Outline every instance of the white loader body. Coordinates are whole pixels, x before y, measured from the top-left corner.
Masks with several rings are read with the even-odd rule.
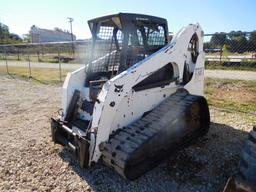
[[[128,125],[142,117],[144,113],[153,109],[164,100],[174,93],[180,88],[186,89],[190,94],[199,95],[203,95],[204,79],[204,63],[203,40],[203,32],[199,24],[191,24],[186,27],[182,28],[173,38],[171,42],[158,51],[147,57],[116,76],[105,82],[97,98],[98,99],[94,106],[92,115],[84,113],[82,118],[84,118],[91,121],[90,135],[90,162],[97,162],[101,156],[100,144],[107,141],[112,132]],[[84,80],[86,77],[86,66],[68,74],[63,85],[62,101],[62,105],[64,116],[61,118],[64,120],[69,105],[75,90],[79,90],[81,94],[81,98],[89,100],[89,87],[84,87]],[[156,71],[167,65],[172,65],[173,71],[173,81],[167,85],[161,87],[157,87],[140,91],[134,91],[133,87]],[[195,64],[191,58],[190,43],[191,39],[195,33],[198,38],[198,54]],[[182,81],[185,63],[192,76],[189,82],[184,85]],[[73,131],[82,136],[86,134],[73,126]]]

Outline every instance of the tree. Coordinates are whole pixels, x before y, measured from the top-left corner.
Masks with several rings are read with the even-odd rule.
[[[250,51],[256,52],[256,31],[254,31],[251,33],[250,34],[248,42],[248,46]]]
[[[8,36],[9,32],[9,30],[8,26],[1,23],[0,24],[0,43],[3,43],[4,39]]]
[[[204,42],[204,50],[208,50],[212,47],[211,46],[210,42]]]
[[[227,37],[226,33],[221,32],[219,33],[212,34],[214,35],[211,37],[210,43],[212,48],[222,48],[225,43],[226,43]]]
[[[14,33],[10,33],[9,35],[10,39],[12,39],[18,41],[22,41],[22,40],[19,35],[18,35]]]
[[[228,55],[228,48],[226,47],[228,47],[225,43],[222,48],[222,56],[227,57]]]
[[[231,31],[228,35],[228,42],[229,48],[231,52],[235,52],[242,53],[248,51],[248,41],[246,35],[246,33],[241,31]]]
[[[22,42],[22,40],[18,35],[14,33],[10,33],[9,31],[9,27],[6,25],[2,23],[0,23],[0,44],[11,44],[18,43]]]

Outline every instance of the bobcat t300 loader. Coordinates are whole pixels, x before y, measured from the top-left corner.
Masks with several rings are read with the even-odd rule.
[[[92,35],[92,45],[90,58],[85,66],[67,75],[62,90],[62,105],[63,113],[57,118],[52,118],[51,129],[54,142],[68,147],[75,155],[80,163],[81,167],[87,167],[101,158],[106,165],[113,168],[121,175],[130,180],[135,179],[155,166],[175,149],[203,135],[208,131],[210,119],[207,101],[203,96],[204,72],[203,32],[199,24],[191,24],[183,28],[168,43],[168,29],[166,19],[145,15],[120,13],[89,20],[88,22]]]

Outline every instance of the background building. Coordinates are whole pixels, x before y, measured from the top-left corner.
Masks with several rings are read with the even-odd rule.
[[[31,42],[34,43],[51,42],[67,41],[71,41],[71,33],[67,32],[69,31],[64,31],[58,28],[56,28],[53,30],[51,30],[39,28],[37,26],[33,25],[30,30],[29,32],[31,37]],[[76,36],[74,34],[73,36],[73,40],[76,40]]]

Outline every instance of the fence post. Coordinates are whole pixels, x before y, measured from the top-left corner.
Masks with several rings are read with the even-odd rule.
[[[20,51],[18,47],[17,46],[17,50],[18,62],[20,59]]]
[[[6,65],[6,69],[8,76],[10,74],[9,71],[7,57],[7,53],[5,48],[5,57]]]
[[[37,49],[37,54],[38,62],[40,62],[40,53]]]
[[[60,60],[60,50],[58,46],[58,56],[59,70],[59,74],[60,82],[62,82],[62,70]]]
[[[221,66],[222,56],[223,51],[221,47],[220,52],[220,58],[219,62],[221,63],[219,63]]]
[[[29,78],[32,78],[31,71],[31,66],[30,59],[30,55],[28,51],[28,57],[29,71]]]

